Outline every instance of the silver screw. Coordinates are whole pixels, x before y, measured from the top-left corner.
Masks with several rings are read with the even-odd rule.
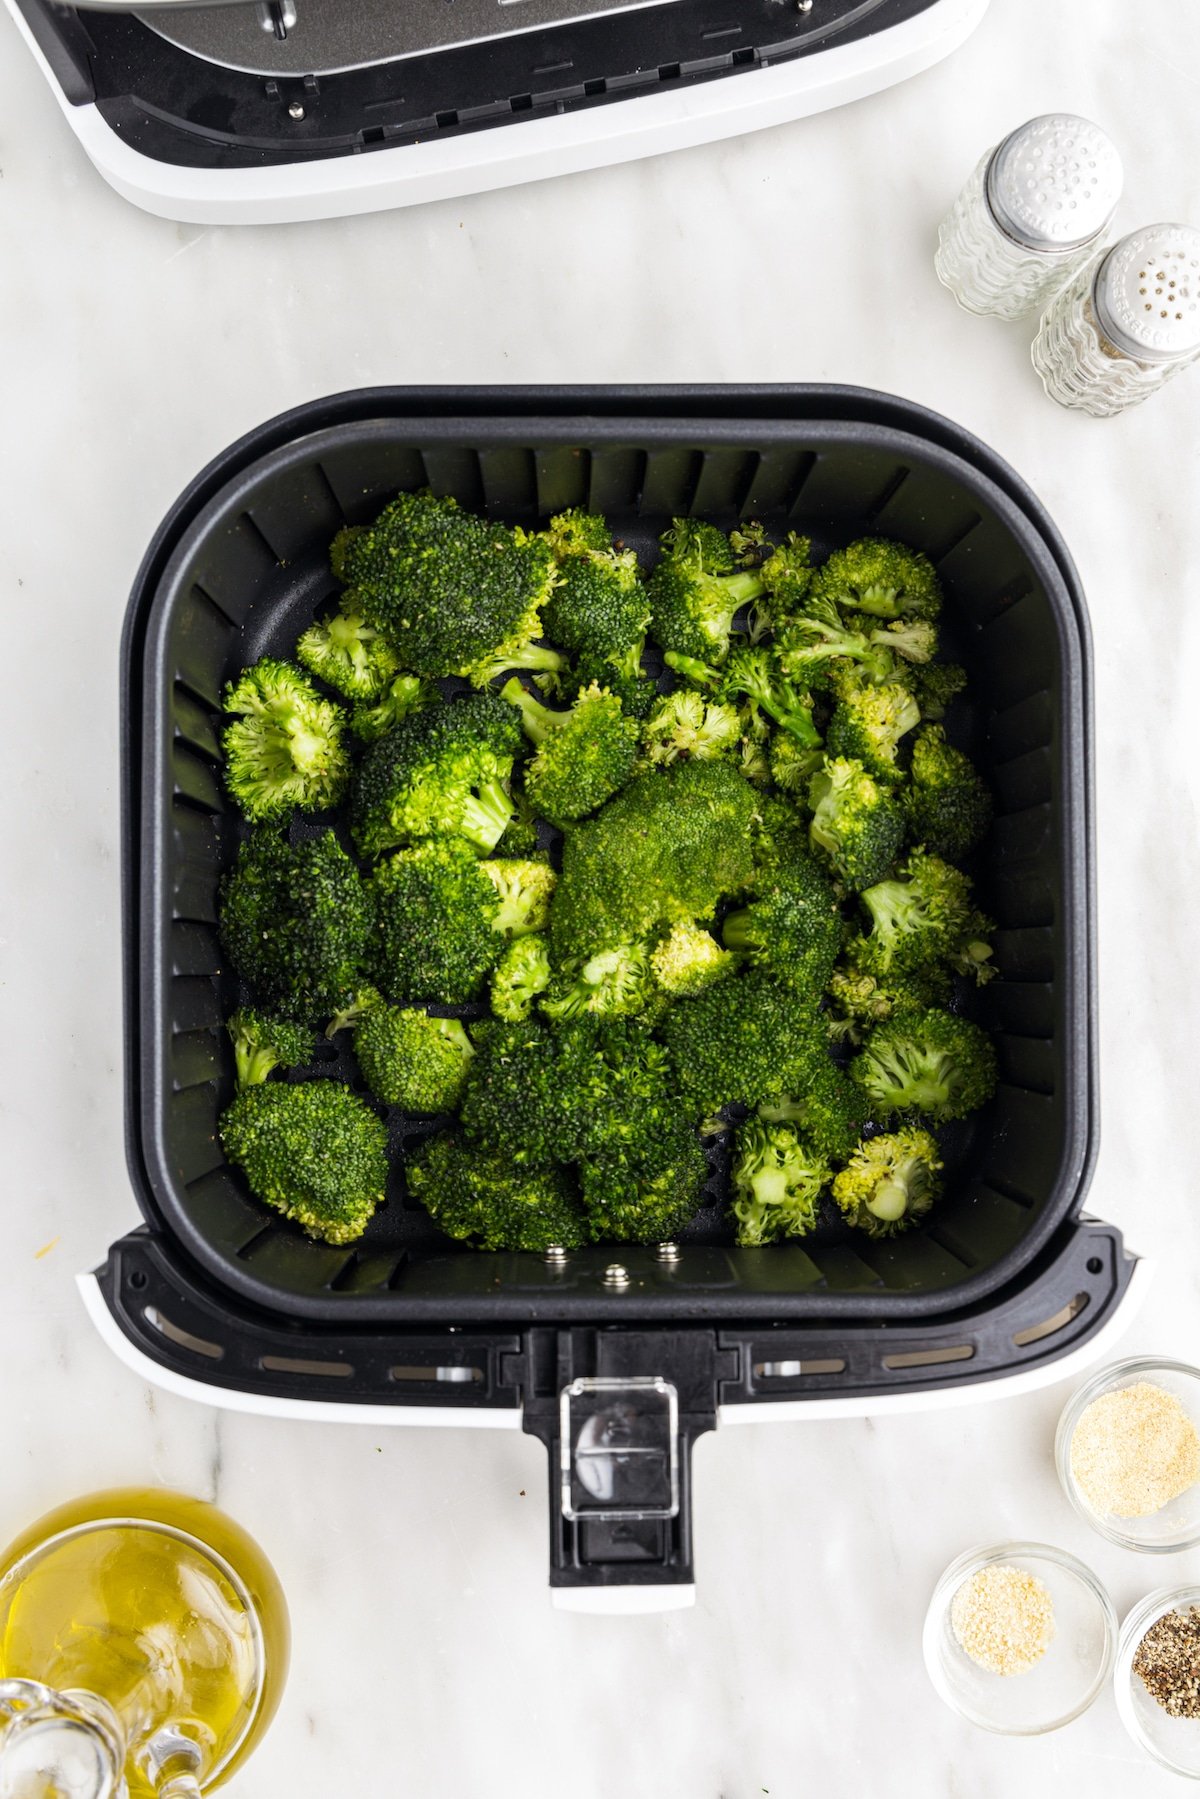
[[[612,1288],[623,1288],[629,1284],[629,1276],[625,1267],[621,1264],[613,1263],[606,1268],[603,1277],[603,1285]]]
[[[678,1245],[672,1241],[667,1241],[659,1244],[656,1249],[655,1254],[656,1260],[660,1263],[670,1265],[677,1263],[680,1259],[680,1251]]]
[[[812,11],[815,0],[796,0],[796,10],[802,14],[806,14]]]
[[[289,104],[287,109],[288,115],[291,119],[298,122],[304,120],[306,116],[306,109],[302,102],[295,100]]]
[[[565,1265],[567,1261],[567,1251],[562,1245],[549,1245],[544,1252],[544,1261],[549,1267],[559,1268]]]

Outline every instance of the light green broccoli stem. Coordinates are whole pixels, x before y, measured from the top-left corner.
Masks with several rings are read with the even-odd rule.
[[[664,663],[694,686],[705,688],[715,688],[720,680],[719,672],[700,659],[679,652],[667,650],[664,654]]]
[[[483,851],[489,851],[494,848],[515,815],[515,807],[509,794],[499,780],[492,780],[481,787],[478,793],[469,796],[463,808],[459,832]]]
[[[501,696],[521,712],[523,729],[533,743],[540,745],[554,730],[562,728],[571,721],[573,715],[571,710],[558,711],[545,707],[528,692],[517,678],[513,677],[501,690]]]

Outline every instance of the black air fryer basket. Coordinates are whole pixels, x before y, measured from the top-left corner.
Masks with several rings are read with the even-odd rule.
[[[166,1372],[265,1409],[346,1401],[434,1418],[516,1413],[552,1450],[551,1579],[559,1587],[685,1584],[691,1581],[688,1447],[719,1415],[946,1389],[1037,1369],[1085,1345],[1110,1319],[1131,1274],[1117,1231],[1078,1219],[1096,1149],[1089,638],[1084,600],[1068,553],[1034,496],[990,450],[940,417],[887,395],[812,385],[785,389],[371,389],[314,403],[265,425],[216,459],[182,497],[161,527],[135,583],[123,641],[128,1160],[146,1224],[114,1247],[97,1280],[127,1345]],[[994,1101],[948,1148],[948,1195],[920,1230],[878,1242],[834,1230],[808,1244],[739,1251],[722,1221],[717,1166],[709,1204],[673,1247],[583,1248],[559,1263],[532,1255],[488,1255],[447,1244],[396,1178],[388,1203],[353,1250],[317,1245],[257,1204],[221,1155],[215,1123],[232,1090],[232,1060],[221,1022],[229,1006],[215,926],[218,880],[241,828],[223,796],[218,743],[222,682],[264,652],[283,653],[333,591],[327,545],[340,526],[369,520],[395,491],[426,486],[509,521],[534,524],[571,505],[604,512],[620,536],[644,550],[677,513],[806,531],[820,553],[867,531],[897,537],[928,552],[947,587],[946,638],[970,672],[974,702],[961,727],[997,796],[997,818],[975,873],[982,903],[996,921],[997,978],[981,992],[978,1015],[996,1036],[1003,1078]]]

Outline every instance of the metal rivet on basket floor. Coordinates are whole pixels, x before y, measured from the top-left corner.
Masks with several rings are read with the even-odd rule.
[[[289,104],[287,110],[289,118],[298,122],[303,120],[306,116],[306,109],[302,102],[296,100]]]
[[[657,1245],[655,1252],[655,1258],[659,1263],[671,1265],[678,1263],[681,1253],[678,1245],[672,1241],[666,1241]]]
[[[607,1287],[616,1289],[626,1287],[629,1283],[629,1276],[625,1267],[621,1264],[613,1263],[606,1267],[603,1277],[603,1284]]]
[[[565,1265],[567,1261],[567,1251],[562,1245],[550,1245],[545,1249],[543,1258],[548,1267],[559,1268]]]

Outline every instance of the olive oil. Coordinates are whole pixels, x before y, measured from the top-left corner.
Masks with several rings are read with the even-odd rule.
[[[130,1799],[151,1799],[182,1771],[193,1773],[199,1791],[218,1785],[246,1758],[271,1721],[285,1678],[289,1644],[287,1610],[277,1578],[259,1547],[231,1519],[207,1504],[163,1491],[118,1489],[67,1504],[38,1521],[0,1557],[0,1679],[36,1681],[61,1693],[82,1690],[108,1702],[121,1726]]]

